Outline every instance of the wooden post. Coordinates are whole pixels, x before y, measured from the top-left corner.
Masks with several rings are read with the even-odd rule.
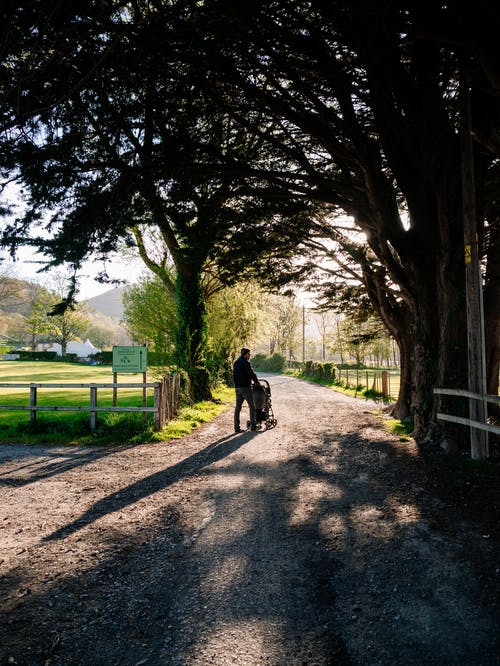
[[[179,402],[180,380],[180,375],[175,372],[172,378],[173,384],[173,412],[172,416],[176,416],[178,413]]]
[[[369,374],[367,370],[366,372],[366,387],[368,391],[369,388]]]
[[[171,400],[171,389],[170,376],[166,374],[163,378],[163,392],[164,398],[163,402],[164,410],[164,417],[166,423],[172,419]]]
[[[117,386],[113,387],[113,406],[116,407],[117,405]],[[116,384],[117,382],[117,377],[118,373],[117,372],[113,372],[113,383]]]
[[[382,371],[382,392],[383,398],[388,398],[389,396],[388,383],[388,375],[387,371]]]
[[[154,415],[154,430],[159,432],[162,428],[160,424],[160,406],[161,382],[158,382],[154,388],[154,406],[155,410]]]
[[[147,389],[145,385],[147,381],[147,371],[143,372],[143,385],[144,383],[143,390],[143,407],[147,407]],[[143,415],[144,419],[147,419],[147,412],[143,412]]]
[[[468,387],[470,392],[486,395],[486,377],[484,339],[484,319],[482,313],[482,278],[479,257],[476,218],[476,200],[474,174],[472,131],[469,84],[466,73],[462,72],[461,85],[461,115],[462,185],[466,290],[468,354]],[[488,458],[488,432],[478,428],[470,427],[471,457],[477,460]],[[484,400],[469,399],[469,418],[485,425],[487,414]]]
[[[36,407],[37,403],[37,387],[32,385],[30,387],[30,407],[32,408]],[[30,421],[31,425],[36,425],[37,415],[36,409],[31,409],[30,414]]]
[[[97,425],[97,413],[95,409],[97,406],[97,386],[94,385],[90,385],[90,428],[91,432],[95,432]]]
[[[305,349],[306,345],[305,340],[305,305],[303,305],[302,312],[302,362],[305,363]]]

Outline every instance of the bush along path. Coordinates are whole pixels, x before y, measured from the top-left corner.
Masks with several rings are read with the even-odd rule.
[[[413,441],[402,442],[386,431],[368,403],[286,376],[271,376],[270,381],[277,428],[233,435],[231,408],[184,439],[136,446],[83,448],[0,446],[1,542],[0,546],[2,615],[0,623],[1,663],[22,664],[134,665],[145,664],[199,665],[448,664],[498,666],[499,642],[499,510],[498,467],[495,461],[481,466],[435,454],[421,455]]]

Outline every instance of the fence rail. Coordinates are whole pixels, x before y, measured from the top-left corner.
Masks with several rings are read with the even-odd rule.
[[[500,404],[500,396],[478,394],[464,389],[456,389],[436,388],[432,391],[438,395],[458,396],[485,402],[490,402],[496,404]],[[482,423],[481,422],[465,418],[437,412],[436,417],[440,420],[461,424],[496,434],[500,434],[500,426],[496,426],[492,424]]]
[[[37,413],[41,411],[66,411],[89,412],[90,416],[90,429],[93,433],[97,427],[97,412],[141,412],[146,416],[149,412],[154,414],[154,429],[159,431],[177,414],[179,399],[179,374],[165,376],[160,382],[125,383],[0,383],[0,388],[18,389],[23,388],[29,389],[29,405],[0,405],[0,410],[17,411],[30,411],[30,423],[36,423]],[[43,388],[56,389],[89,389],[89,405],[37,405],[38,390]],[[116,394],[114,394],[114,406],[98,406],[98,389],[111,389],[115,391],[119,388],[134,388],[143,390],[143,404],[139,407],[125,407],[116,405]],[[154,407],[148,407],[146,403],[146,392],[149,387],[154,389]]]

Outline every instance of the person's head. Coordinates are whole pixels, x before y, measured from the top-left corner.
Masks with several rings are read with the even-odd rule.
[[[247,348],[243,347],[241,350],[241,356],[247,359],[248,360],[251,354],[251,350]]]

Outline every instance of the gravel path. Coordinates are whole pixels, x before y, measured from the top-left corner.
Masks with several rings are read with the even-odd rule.
[[[414,442],[401,442],[385,432],[370,403],[287,377],[270,377],[277,429],[232,435],[232,410],[181,441],[132,447],[91,449],[0,446],[0,591],[3,609],[0,631],[2,663],[138,666],[142,664],[203,665],[442,664],[499,666],[499,608],[498,523],[490,516],[478,521],[480,498],[454,487],[444,493],[443,475],[421,458]]]

